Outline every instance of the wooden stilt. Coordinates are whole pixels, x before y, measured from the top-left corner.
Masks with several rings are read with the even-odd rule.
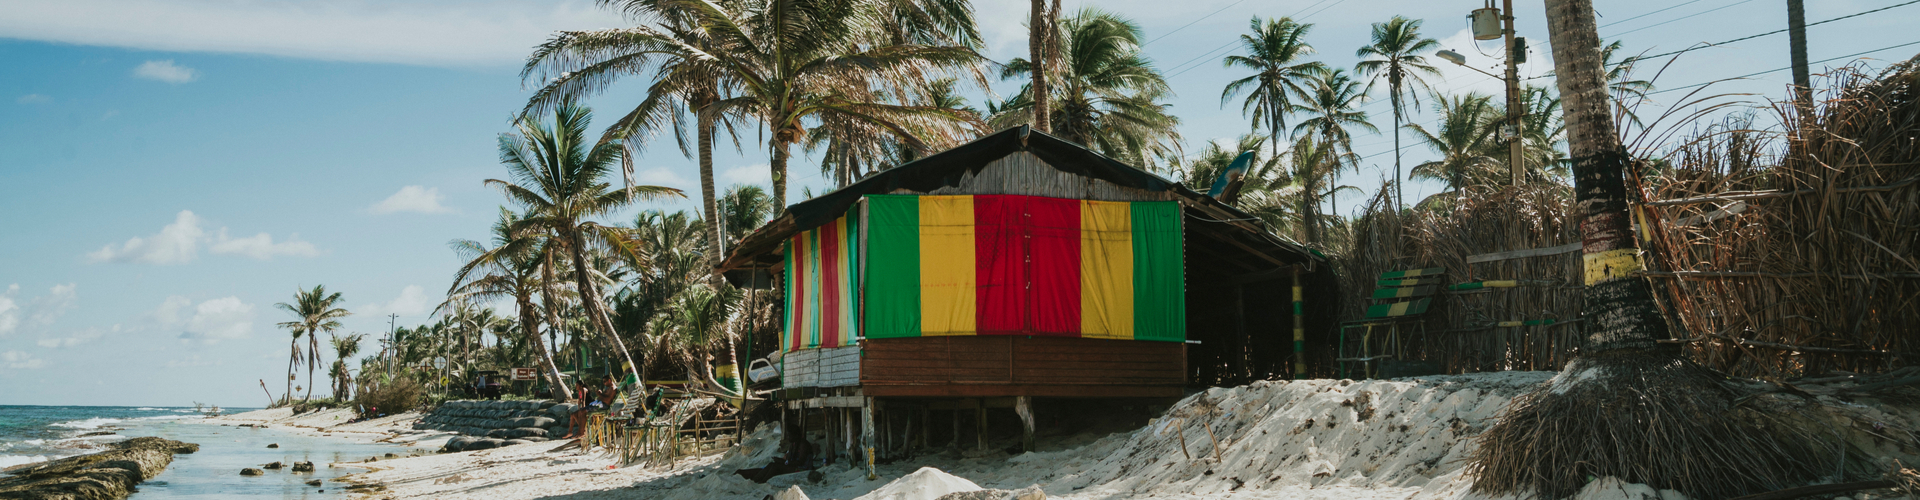
[[[874,444],[875,440],[874,427],[875,400],[871,397],[864,397],[862,408],[862,439],[868,471],[868,480],[877,480],[877,473],[875,469]]]
[[[959,450],[960,445],[961,425],[960,410],[955,408],[952,412],[952,437],[951,446],[955,451]]]
[[[1031,404],[1031,396],[1017,396],[1015,410],[1019,416],[1023,426],[1022,451],[1027,452],[1035,451],[1034,441],[1035,427],[1035,421]]]
[[[984,404],[976,407],[977,437],[977,450],[984,452],[987,448],[987,429],[986,410]]]
[[[930,415],[931,411],[926,409],[921,409],[920,414],[922,424],[921,429],[921,434],[919,444],[920,449],[925,450],[931,448],[931,439],[930,430],[931,424]]]

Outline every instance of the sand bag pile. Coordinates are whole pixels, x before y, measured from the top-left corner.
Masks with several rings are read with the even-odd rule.
[[[462,434],[466,437],[449,440],[445,451],[459,451],[487,449],[508,445],[543,441],[566,434],[567,418],[577,405],[558,403],[549,400],[501,401],[459,400],[446,402],[435,409],[413,426],[414,429],[447,431]]]

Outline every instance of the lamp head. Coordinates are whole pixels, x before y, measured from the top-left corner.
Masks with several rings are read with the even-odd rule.
[[[1449,50],[1440,50],[1435,54],[1440,58],[1457,65],[1465,66],[1466,59],[1462,54]]]

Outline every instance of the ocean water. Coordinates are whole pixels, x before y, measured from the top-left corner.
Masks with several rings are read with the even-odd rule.
[[[301,498],[345,498],[344,484],[331,479],[364,470],[347,464],[386,454],[432,453],[430,449],[318,436],[306,436],[280,430],[246,428],[185,422],[202,417],[190,408],[166,407],[86,407],[0,406],[0,468],[99,451],[105,444],[134,437],[155,436],[202,445],[198,453],[176,455],[170,466],[161,474],[141,485],[132,500],[176,499]],[[239,470],[276,461],[286,464],[309,460],[317,465],[314,473],[293,473],[288,469],[266,472],[265,476],[239,477]],[[303,484],[318,478],[324,483],[317,487]],[[84,436],[100,432],[113,432],[109,435]],[[229,414],[248,409],[228,409]],[[267,444],[278,444],[279,448],[267,448]]]

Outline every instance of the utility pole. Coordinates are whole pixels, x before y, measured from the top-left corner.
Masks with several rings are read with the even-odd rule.
[[[1813,111],[1805,26],[1804,0],[1787,0],[1791,58],[1794,81],[1795,100],[1803,117],[1807,116]]]
[[[390,313],[390,327],[385,344],[383,347],[383,355],[387,356],[386,363],[386,370],[389,380],[391,380],[394,361],[394,356],[397,352],[397,348],[393,344],[395,334],[397,330],[397,314]]]
[[[1505,76],[1507,117],[1509,137],[1509,163],[1513,186],[1517,189],[1523,182],[1523,115],[1520,86],[1517,67],[1523,57],[1522,50],[1516,44],[1515,18],[1513,4],[1513,0],[1503,0],[1502,18],[1506,56],[1506,69]]]

